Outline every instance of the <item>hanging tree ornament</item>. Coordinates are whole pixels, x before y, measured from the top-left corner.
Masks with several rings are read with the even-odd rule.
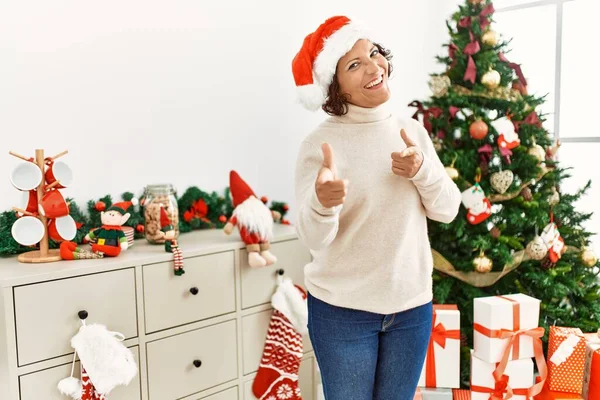
[[[495,129],[499,136],[497,140],[497,143],[500,148],[511,150],[519,146],[520,144],[520,139],[515,129],[515,127],[511,119],[507,117],[502,117],[492,122],[492,127]]]
[[[446,95],[451,85],[451,79],[446,75],[439,75],[431,77],[428,85],[433,94],[433,96],[438,98]]]
[[[548,255],[549,259],[552,263],[556,263],[559,260],[566,249],[565,245],[554,219],[552,211],[550,217],[550,222],[544,229],[542,233],[541,237],[545,243],[548,250]]]
[[[526,187],[522,189],[520,194],[522,195],[524,200],[527,201],[532,201],[533,197],[531,189],[528,187]]]
[[[444,168],[449,177],[453,180],[455,180],[459,177],[459,173],[457,169],[453,167],[457,158],[457,155],[455,155],[452,162],[450,166]]]
[[[487,88],[491,90],[495,89],[500,85],[501,81],[501,76],[498,71],[491,69],[485,73],[481,78],[481,83]]]
[[[480,273],[490,273],[493,267],[493,263],[491,259],[486,256],[485,255],[483,251],[484,250],[480,250],[480,255],[473,260],[473,266],[475,270],[476,271]]]
[[[513,182],[514,178],[514,173],[510,170],[504,170],[491,174],[490,179],[490,183],[492,187],[496,192],[500,194],[504,194],[509,187],[510,187]]]
[[[484,139],[487,135],[489,130],[488,126],[483,120],[479,119],[477,119],[477,120],[471,123],[469,128],[469,132],[471,137],[476,140],[480,140]]]
[[[490,46],[494,46],[498,45],[499,37],[498,33],[493,30],[490,29],[483,34],[482,38],[482,42],[487,45]]]
[[[528,149],[528,154],[536,158],[539,164],[545,160],[546,152],[543,148],[543,147],[535,143],[535,138],[532,138],[532,145],[533,146]]]
[[[501,235],[501,230],[497,226],[493,226],[491,230],[490,229],[490,234],[493,238],[498,239]]]
[[[540,261],[545,257],[548,252],[548,248],[545,241],[537,233],[537,226],[536,228],[536,235],[533,240],[528,243],[525,250],[527,255],[532,259]]]
[[[552,188],[552,193],[549,198],[548,201],[548,202],[550,206],[554,206],[558,204],[560,201],[560,196],[557,190],[556,186],[555,186],[553,187]]]
[[[486,196],[483,190],[479,184],[481,177],[481,173],[479,170],[476,179],[476,184],[461,193],[462,204],[467,208],[468,212],[466,217],[469,223],[474,225],[482,222],[488,218],[491,214],[491,204],[489,200]]]
[[[596,255],[592,249],[584,246],[581,250],[581,256],[580,256],[582,261],[585,266],[590,268],[595,266],[598,261],[598,259]]]

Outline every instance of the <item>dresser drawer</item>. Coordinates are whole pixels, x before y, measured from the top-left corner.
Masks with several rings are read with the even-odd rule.
[[[181,325],[235,311],[235,291],[234,258],[233,252],[226,252],[203,256],[188,258],[184,260],[184,266],[185,274],[178,276],[174,275],[172,262],[147,265],[143,266],[144,295],[146,332],[153,332]]]
[[[59,381],[70,376],[72,363],[59,366],[19,377],[20,389],[20,400],[68,400],[70,398],[61,394],[57,389],[57,385]],[[120,386],[114,389],[109,396],[111,400],[141,400],[140,379],[139,372],[128,386]],[[134,345],[131,349],[133,353],[139,370],[139,354],[138,347]],[[80,363],[76,362],[74,376],[80,380]]]
[[[200,398],[197,400],[238,400],[238,387],[234,387],[218,393],[205,397]]]
[[[70,339],[77,333],[81,323],[78,316],[79,311],[84,310],[88,312],[87,323],[101,323],[110,330],[122,333],[127,338],[137,337],[135,275],[134,268],[16,287],[14,291],[15,312],[17,339],[18,361],[20,366],[72,353]]]
[[[314,358],[310,357],[302,359],[300,366],[298,376],[298,382],[300,389],[302,400],[313,400],[314,398],[315,387],[314,376]],[[244,383],[244,400],[257,400],[252,391],[253,380],[250,380]]]
[[[247,254],[246,250],[241,251],[241,260],[242,308],[248,308],[262,304],[269,303],[276,286],[277,269],[284,269],[285,275],[291,278],[295,284],[304,287],[304,266],[310,262],[311,258],[309,250],[298,240],[290,240],[292,241],[281,242],[273,244],[271,251],[278,259],[277,263],[271,266],[260,268],[253,268],[248,265]]]
[[[149,400],[172,400],[188,396],[206,389],[229,381],[237,378],[237,354],[236,321],[234,320],[148,343],[147,348],[149,391]],[[200,361],[198,368],[193,362]]]
[[[243,373],[246,375],[257,371],[261,360],[264,348],[266,336],[272,313],[272,310],[265,311],[243,317],[242,322],[243,367]],[[312,348],[308,334],[303,336],[303,350],[305,353],[311,351]]]

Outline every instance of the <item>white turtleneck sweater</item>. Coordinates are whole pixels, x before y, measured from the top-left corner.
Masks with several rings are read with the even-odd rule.
[[[427,218],[448,224],[456,217],[461,200],[460,191],[446,173],[423,126],[415,119],[397,119],[391,116],[388,104],[369,109],[351,105],[345,116],[328,118],[301,143],[296,166],[295,187],[298,211],[297,230],[300,239],[311,251],[314,260],[305,267],[305,284],[312,295],[332,305],[384,314],[391,314],[423,305],[432,300],[432,275],[433,261],[427,231]],[[315,181],[323,161],[321,145],[324,141],[331,145],[339,179],[349,179],[348,193],[343,206],[324,208],[317,199]],[[391,152],[405,150],[406,145],[399,134],[402,127],[421,150],[424,160],[416,175],[411,180],[393,174]]]

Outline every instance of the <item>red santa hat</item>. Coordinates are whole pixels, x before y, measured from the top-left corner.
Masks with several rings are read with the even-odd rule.
[[[160,212],[160,221],[161,231],[166,232],[172,231],[174,229],[172,224],[169,218],[163,205],[161,203]]]
[[[292,65],[292,70],[297,89],[299,101],[309,110],[318,110],[325,102],[329,86],[332,82],[339,59],[345,55],[359,39],[370,39],[371,36],[364,27],[344,16],[335,16],[328,19],[305,38],[302,47],[293,60]]]
[[[232,170],[230,173],[230,190],[232,198],[234,208],[245,201],[251,196],[256,196],[253,191],[247,183],[241,178],[237,172]]]
[[[118,211],[121,215],[125,215],[130,207],[134,206],[138,204],[138,200],[134,197],[129,201],[124,201],[115,203],[110,207],[109,207],[107,211],[112,211],[110,210]]]

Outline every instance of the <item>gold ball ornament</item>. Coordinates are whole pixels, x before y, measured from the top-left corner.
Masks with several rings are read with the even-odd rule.
[[[585,266],[590,267],[590,268],[594,266],[595,266],[598,261],[598,259],[596,255],[592,249],[585,247],[582,250],[581,255],[581,259]]]
[[[473,260],[473,264],[475,271],[479,272],[480,273],[487,273],[491,271],[493,266],[493,264],[492,260],[485,256],[482,251],[480,255]]]
[[[499,36],[498,33],[491,29],[489,30],[483,34],[482,38],[482,42],[487,45],[491,46],[495,46],[497,45],[499,40]]]
[[[501,77],[498,71],[491,69],[482,76],[481,81],[481,82],[486,88],[491,89],[496,89],[499,85],[501,81]]]
[[[552,193],[549,198],[548,201],[549,205],[552,206],[557,205],[560,201],[560,196],[555,186],[552,189]]]
[[[442,75],[440,76],[433,76],[428,83],[428,85],[432,92],[434,97],[442,97],[446,95],[451,85],[451,79],[446,75]]]
[[[545,160],[546,152],[542,146],[535,144],[530,148],[528,150],[528,154],[532,155],[533,156],[537,159],[539,163],[543,162]]]
[[[456,180],[459,176],[459,173],[457,169],[453,167],[445,167],[445,170],[447,174],[452,180]]]
[[[525,249],[526,253],[531,259],[536,260],[542,260],[546,255],[548,251],[547,245],[541,237],[538,234],[533,240],[529,242]]]

